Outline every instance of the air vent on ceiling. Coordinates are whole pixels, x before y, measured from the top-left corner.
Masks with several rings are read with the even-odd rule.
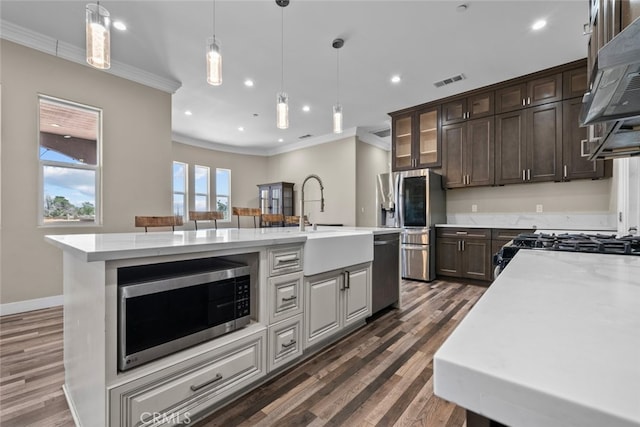
[[[379,130],[371,133],[381,138],[385,138],[390,136],[391,130],[390,128],[386,128]]]
[[[304,139],[309,138],[313,135],[309,134],[305,134],[307,135],[303,135],[298,137],[300,139]]]
[[[461,74],[454,76],[434,83],[434,86],[438,88],[448,85],[461,80],[465,79],[465,78],[464,74]]]

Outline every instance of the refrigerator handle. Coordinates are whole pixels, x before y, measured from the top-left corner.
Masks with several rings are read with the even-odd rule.
[[[400,173],[396,173],[395,177],[396,203],[397,219],[398,227],[403,228],[404,226],[404,214],[403,197],[403,193],[404,182]]]

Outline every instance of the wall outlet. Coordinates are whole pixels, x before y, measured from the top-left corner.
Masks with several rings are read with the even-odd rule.
[[[538,213],[542,213],[543,211],[543,205],[541,204],[537,204],[536,207],[536,212]]]
[[[471,211],[473,212],[477,212],[477,204],[472,204],[471,207]]]

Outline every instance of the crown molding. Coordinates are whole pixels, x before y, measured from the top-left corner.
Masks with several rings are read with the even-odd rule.
[[[358,128],[356,136],[361,141],[383,150],[387,151],[391,151],[391,146],[390,141],[387,141],[374,135],[368,131],[362,128]]]
[[[172,141],[179,143],[206,149],[237,154],[261,156],[270,156],[265,148],[235,146],[213,142],[191,137],[180,133],[172,132]]]
[[[86,61],[84,49],[79,48],[73,45],[25,28],[4,20],[0,20],[0,38],[70,61],[89,67]],[[111,68],[103,71],[105,72],[120,77],[166,92],[173,94],[182,86],[182,83],[174,79],[163,77],[117,61],[112,61]]]
[[[268,156],[276,155],[294,151],[301,149],[336,141],[345,139],[351,137],[355,137],[357,128],[353,127],[354,128],[345,129],[342,133],[338,134],[332,133],[308,138],[297,142],[289,143],[285,145],[276,147],[271,147],[267,149]]]

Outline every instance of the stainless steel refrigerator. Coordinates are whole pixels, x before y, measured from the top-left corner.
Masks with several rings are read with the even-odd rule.
[[[397,225],[403,229],[401,239],[402,277],[415,280],[430,281],[435,279],[435,224],[446,223],[446,216],[445,193],[442,187],[442,177],[438,174],[429,169],[422,169],[394,173],[394,186],[396,190],[396,217],[398,221]]]

